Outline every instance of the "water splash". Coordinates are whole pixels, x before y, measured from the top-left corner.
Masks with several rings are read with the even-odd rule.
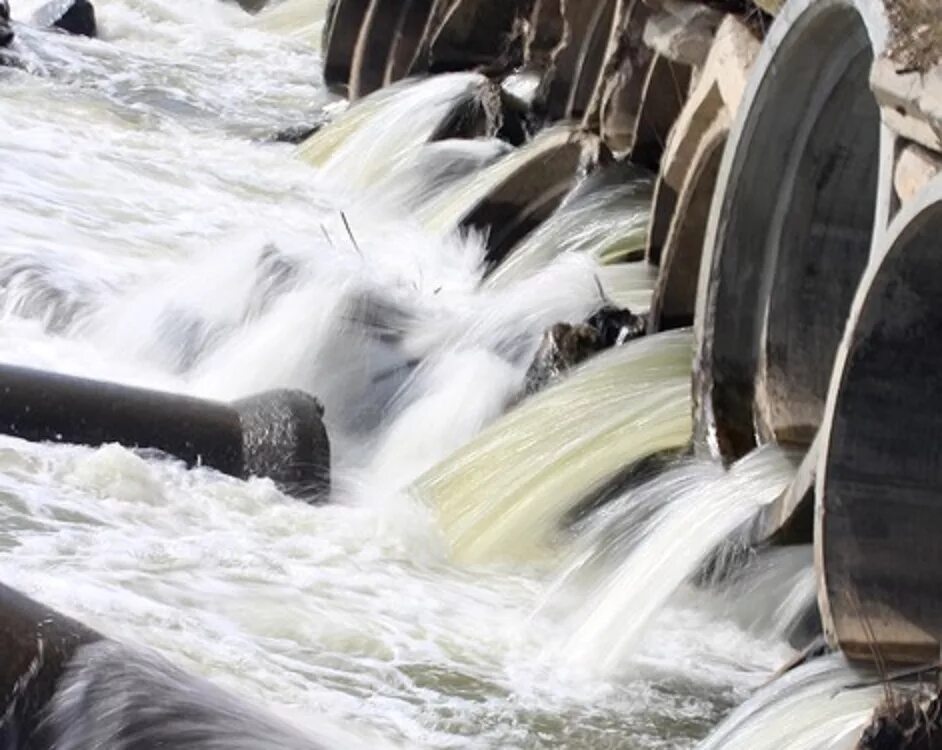
[[[527,400],[446,461],[421,478],[414,491],[435,508],[455,558],[468,563],[505,557],[528,559],[537,556],[558,530],[561,520],[580,501],[625,466],[649,454],[682,445],[690,437],[689,371],[691,338],[685,331],[640,340],[595,358],[554,387]]]
[[[699,746],[697,750],[852,750],[882,697],[882,688],[878,686],[848,688],[848,686],[874,682],[875,676],[854,668],[839,654],[817,659],[788,673],[771,683],[734,712]]]
[[[597,259],[616,260],[632,252],[643,250],[646,237],[651,197],[650,178],[636,175],[625,179],[624,183],[608,186],[576,195],[565,203],[542,225],[520,243],[488,278],[486,284],[491,287],[501,286],[532,273],[563,252],[585,253]]]
[[[576,137],[575,131],[569,126],[558,126],[543,131],[525,146],[516,150],[489,167],[473,174],[455,185],[436,199],[429,202],[417,212],[417,218],[432,231],[444,233],[454,230],[465,216],[497,187],[532,160],[545,159],[550,152]]]
[[[650,622],[679,588],[691,578],[719,545],[748,521],[761,507],[775,500],[785,489],[795,470],[794,464],[778,448],[770,447],[758,450],[735,464],[728,473],[709,467],[680,468],[652,481],[648,487],[624,499],[625,510],[604,521],[589,555],[584,555],[568,576],[583,576],[586,565],[602,571],[584,594],[586,605],[574,618],[572,635],[561,647],[559,655],[570,664],[612,672],[624,665]],[[637,524],[638,511],[652,514],[643,524]],[[653,512],[648,501],[657,503]]]
[[[476,73],[452,73],[417,81],[409,80],[381,89],[354,104],[335,120],[312,136],[298,148],[298,156],[308,163],[336,174],[343,184],[363,189],[371,186],[379,180],[389,177],[406,164],[419,148],[433,138],[450,115],[458,108],[477,108],[490,85],[486,77]]]

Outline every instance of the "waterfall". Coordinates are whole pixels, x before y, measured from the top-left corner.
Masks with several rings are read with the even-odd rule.
[[[405,80],[346,107],[325,90],[319,71],[325,0],[274,0],[255,17],[222,0],[95,0],[102,38],[84,39],[30,28],[26,19],[41,0],[15,0],[17,50],[24,67],[0,69],[0,361],[225,401],[280,387],[304,390],[323,401],[334,457],[331,502],[315,508],[291,500],[266,478],[239,479],[134,446],[30,443],[0,435],[0,580],[116,640],[82,648],[56,692],[47,721],[60,735],[57,747],[120,749],[152,740],[201,747],[402,747],[475,750],[692,749],[727,715],[728,721],[705,748],[772,748],[791,726],[801,749],[856,729],[876,700],[872,690],[841,690],[859,678],[832,658],[802,667],[746,699],[795,653],[787,638],[814,598],[808,550],[733,556],[746,565],[711,578],[746,521],[788,483],[793,462],[770,446],[730,468],[678,455],[691,440],[691,331],[657,334],[600,354],[536,395],[523,396],[525,375],[547,327],[582,322],[609,300],[641,312],[649,307],[657,270],[638,258],[649,211],[650,178],[636,171],[568,170],[596,141],[570,125],[553,127],[514,147],[492,134],[497,85],[477,72]],[[503,268],[489,259],[485,228],[454,232],[482,200],[571,141],[565,173],[547,194],[526,197],[543,223],[513,247]],[[329,122],[296,150],[274,136],[324,120]],[[528,72],[506,87],[532,97],[536,78]],[[462,132],[462,115],[482,127]]]
[[[435,507],[454,558],[467,562],[504,558],[533,559],[558,532],[561,520],[580,501],[627,465],[656,451],[682,446],[690,437],[689,374],[690,334],[679,332],[643,339],[595,358],[556,385],[521,404],[463,448],[417,481],[414,492]]]
[[[522,242],[487,279],[486,283],[492,287],[503,285],[528,274],[548,263],[555,256],[564,252],[584,252],[597,259],[612,262],[630,253],[643,250],[648,222],[648,210],[650,203],[650,180],[645,177],[625,175],[625,182],[611,186],[602,186],[563,204],[552,217]]]
[[[297,149],[299,157],[308,163],[334,173],[348,186],[366,188],[379,179],[387,177],[411,157],[415,151],[434,136],[450,113],[459,107],[477,108],[478,100],[489,84],[484,76],[474,73],[454,73],[417,81],[407,81],[382,89],[355,103],[333,121],[311,137]]]
[[[568,126],[558,126],[544,131],[523,147],[512,152],[491,166],[469,176],[435,199],[430,201],[417,212],[417,218],[432,231],[444,233],[453,230],[468,213],[494,189],[515,173],[528,161],[544,159],[550,151],[570,141],[574,136],[574,131]]]
[[[582,568],[589,565],[602,571],[585,592],[586,606],[575,615],[572,636],[561,646],[561,657],[571,663],[611,671],[622,665],[655,614],[683,583],[690,579],[718,546],[763,507],[782,494],[794,472],[794,465],[775,446],[756,451],[733,466],[729,472],[695,465],[669,472],[623,500],[624,510],[607,519],[598,532],[598,542],[568,575],[583,574]],[[639,509],[651,514],[642,524],[636,522]],[[651,510],[652,502],[660,506]]]
[[[735,711],[699,746],[697,750],[852,750],[883,696],[882,686],[873,686],[877,679],[874,674],[855,670],[839,654],[817,659],[793,670],[768,685]]]

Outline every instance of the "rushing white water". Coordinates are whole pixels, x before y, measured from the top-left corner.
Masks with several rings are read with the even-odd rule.
[[[408,81],[382,89],[355,103],[334,121],[312,136],[298,148],[299,157],[315,166],[320,166],[329,171],[341,172],[345,183],[363,189],[371,186],[408,162],[418,148],[430,140],[440,129],[451,113],[458,107],[475,108],[489,85],[487,78],[477,73],[455,73],[433,77],[418,84]],[[378,138],[377,128],[382,130],[382,138]]]
[[[854,670],[839,654],[815,660],[790,672],[767,686],[739,708],[699,746],[697,750],[853,750],[862,731],[883,697],[883,690],[874,674]]]
[[[628,523],[620,514],[600,529],[601,542],[577,564],[576,571],[584,577],[582,566],[590,565],[604,571],[586,593],[586,605],[576,613],[573,634],[562,647],[562,654],[570,663],[611,671],[620,667],[654,617],[675,591],[695,574],[715,548],[751,518],[758,509],[774,500],[783,492],[794,471],[794,465],[775,447],[762,449],[736,463],[729,472],[720,472],[704,482],[703,469],[695,465],[657,479],[636,496],[626,498]],[[652,516],[642,524],[637,524],[638,505]],[[652,495],[661,507],[651,511]]]
[[[419,480],[415,492],[435,507],[455,558],[471,562],[505,558],[532,559],[549,543],[566,513],[625,466],[659,450],[681,447],[690,437],[689,368],[691,345],[689,333],[683,332],[642,339],[593,359],[559,383],[522,404],[465,447]]]
[[[548,548],[542,565],[456,567],[434,513],[399,490],[480,434],[515,399],[542,331],[554,322],[582,320],[600,305],[598,279],[608,294],[643,294],[646,281],[614,276],[589,256],[570,253],[499,289],[481,288],[483,246],[477,238],[428,233],[401,206],[465,200],[459,163],[489,163],[508,149],[500,144],[425,145],[432,124],[479,79],[450,77],[397,90],[388,106],[398,113],[422,103],[414,134],[376,114],[359,123],[327,165],[310,166],[289,146],[264,142],[281,128],[316,122],[326,101],[313,39],[323,19],[321,0],[287,0],[254,17],[218,0],[96,0],[103,39],[77,39],[17,26],[24,68],[0,72],[0,360],[226,400],[281,385],[304,388],[325,402],[335,455],[334,504],[314,509],[286,498],[267,480],[241,481],[114,445],[97,448],[35,444],[0,437],[0,580],[135,647],[153,649],[177,665],[291,721],[282,746],[325,738],[330,747],[513,748],[690,748],[792,652],[777,634],[757,633],[714,609],[668,600],[622,673],[579,674],[552,650],[570,635],[571,621],[544,607],[563,562]],[[539,472],[528,493],[553,499],[545,528],[557,528],[564,509],[598,479],[688,428],[689,336],[672,338],[670,365],[606,373],[605,400],[591,388],[571,416],[586,429],[590,482],[572,445],[567,463]],[[73,746],[118,747],[106,713],[100,726],[74,725]],[[490,503],[521,465],[501,455],[502,469],[473,495]],[[585,371],[603,373],[612,361],[659,349],[657,339],[603,357]],[[271,745],[267,724],[238,731],[244,747]],[[108,707],[141,699],[130,690],[100,697]],[[39,0],[15,0],[13,14],[24,21]],[[220,728],[216,741],[232,747],[235,724]],[[58,706],[68,726],[75,721],[65,692]],[[629,271],[648,281],[649,268]]]
[[[570,126],[557,126],[541,133],[528,144],[505,157],[485,170],[470,175],[451,190],[430,201],[417,212],[418,219],[434,232],[451,232],[471,210],[492,191],[504,182],[531,160],[545,159],[550,152],[576,137],[576,133]]]
[[[486,283],[493,288],[519,279],[546,265],[551,259],[564,252],[584,252],[598,259],[618,260],[619,257],[644,248],[651,196],[649,177],[625,175],[625,182],[611,186],[602,186],[563,204],[543,225],[523,240],[488,278]]]

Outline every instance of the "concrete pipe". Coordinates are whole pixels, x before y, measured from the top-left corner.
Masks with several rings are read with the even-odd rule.
[[[370,0],[330,0],[324,26],[322,45],[324,60],[323,73],[325,83],[330,91],[342,96],[348,96],[354,56],[363,26],[370,4]]]
[[[886,25],[880,0],[790,0],[771,28],[747,88],[721,165],[705,241],[696,312],[695,414],[697,438],[714,453],[734,459],[767,439],[808,445],[821,420],[828,377],[853,294],[871,248],[882,170],[880,116],[867,82],[875,51],[884,45]]]
[[[588,108],[591,97],[596,88],[612,32],[615,12],[617,4],[616,0],[568,0],[562,4],[564,24],[564,34],[561,46],[555,52],[546,89],[544,108],[550,120],[555,121],[582,117]]]
[[[631,160],[654,171],[658,170],[668,136],[687,98],[692,72],[691,67],[658,55],[650,62],[641,97],[641,104],[631,148]]]
[[[75,653],[82,646],[100,641],[102,636],[80,624],[43,606],[0,583],[0,718],[0,747],[12,749],[53,747],[51,738],[41,741],[40,727],[60,681]]]
[[[652,332],[690,326],[694,319],[697,289],[704,236],[721,161],[728,135],[729,122],[722,116],[703,135],[700,146],[695,154],[678,197],[674,200],[673,213],[662,250],[658,259],[660,268],[653,296],[649,327]]]
[[[362,21],[360,32],[352,56],[348,90],[349,100],[354,101],[377,90],[383,86],[397,28],[400,18],[406,7],[400,0],[371,0]]]
[[[421,47],[423,35],[430,19],[434,0],[407,0],[402,6],[402,12],[397,24],[389,54],[384,79],[384,85],[388,85],[407,77],[416,65],[416,58]]]
[[[156,449],[176,457],[190,466],[207,466],[240,479],[258,476],[271,478],[288,493],[309,500],[324,499],[329,489],[330,448],[319,401],[300,391],[274,391],[226,404],[10,366],[0,366],[0,432],[31,441],[61,442],[97,446],[114,442],[133,448]]]
[[[942,257],[939,252],[942,233],[942,178],[938,178],[902,208],[867,270],[856,297],[839,352],[830,389],[817,482],[816,537],[821,606],[829,636],[852,658],[900,663],[937,662],[942,644],[942,549],[937,540],[942,523],[942,460],[938,446],[942,427],[942,350],[934,336],[942,329]]]
[[[432,73],[467,70],[483,67],[499,72],[510,71],[522,62],[524,40],[522,34],[523,23],[531,14],[534,0],[438,0],[433,11],[423,48],[424,60],[419,60],[418,64]],[[519,49],[514,50],[515,42],[519,42]]]
[[[187,675],[158,656],[132,650],[0,584],[0,746],[7,750],[37,750],[123,746],[144,748],[265,746],[299,750],[317,750],[318,744],[274,718],[247,705],[204,680]]]
[[[517,244],[551,215],[575,186],[584,172],[588,161],[595,160],[592,152],[597,145],[594,140],[562,133],[548,139],[547,148],[533,149],[532,157],[522,161],[512,174],[498,184],[464,216],[460,223],[462,229],[483,232],[487,237],[487,263],[492,266],[499,264]]]
[[[607,53],[596,87],[583,121],[584,126],[600,133],[605,143],[616,154],[627,154],[633,145],[637,132],[647,75],[654,57],[652,50],[643,43],[643,30],[652,9],[641,0],[621,0],[618,6]]]

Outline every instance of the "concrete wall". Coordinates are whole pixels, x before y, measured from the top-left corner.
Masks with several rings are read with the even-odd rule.
[[[829,417],[817,487],[819,502],[816,517],[822,606],[833,640],[854,658],[873,659],[873,640],[882,656],[890,662],[936,661],[942,639],[942,547],[937,541],[942,524],[942,402],[942,351],[935,337],[942,329],[942,277],[939,252],[942,233],[942,179],[937,178],[901,210],[891,226],[888,239],[878,251],[857,294],[842,344],[828,405]]]
[[[781,11],[763,47],[724,155],[707,231],[697,299],[695,389],[697,436],[713,453],[728,459],[739,457],[760,442],[775,439],[809,445],[818,426],[831,365],[850,302],[870,250],[880,166],[880,123],[877,105],[867,83],[874,50],[885,34],[875,2],[840,0],[793,0]]]

